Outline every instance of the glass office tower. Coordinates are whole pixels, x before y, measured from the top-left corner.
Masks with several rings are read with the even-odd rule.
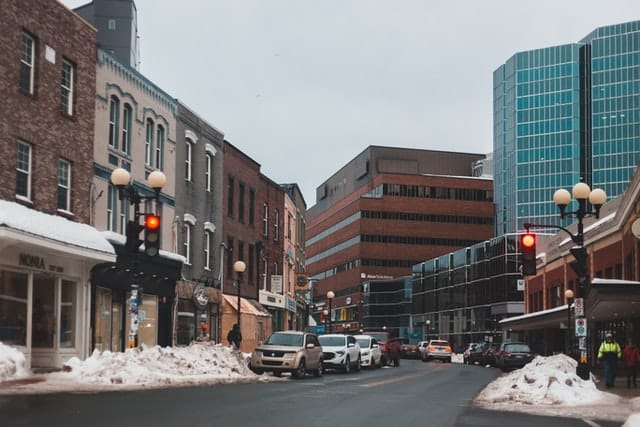
[[[581,42],[517,53],[494,72],[494,198],[496,205],[496,236],[523,230],[523,223],[566,225],[573,221],[570,217],[561,222],[552,197],[557,188],[569,189],[581,179],[594,188],[603,188],[611,199],[624,191],[640,157],[639,112],[639,21],[628,23],[598,28]],[[568,206],[573,211],[577,206]]]

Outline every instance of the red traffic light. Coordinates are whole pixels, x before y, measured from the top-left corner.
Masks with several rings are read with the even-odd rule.
[[[155,230],[159,228],[160,226],[160,217],[156,215],[147,215],[145,218],[145,228],[148,230]]]
[[[536,234],[526,233],[521,236],[521,244],[523,248],[534,248],[536,245]]]

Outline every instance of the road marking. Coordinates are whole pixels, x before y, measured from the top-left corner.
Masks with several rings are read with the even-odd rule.
[[[593,420],[585,419],[580,419],[584,422],[592,427],[600,427],[600,424],[598,424],[592,421]]]
[[[432,372],[428,371],[422,373],[421,373],[402,376],[380,381],[368,383],[366,384],[362,384],[361,387],[374,387],[388,384],[418,377],[426,375]]]

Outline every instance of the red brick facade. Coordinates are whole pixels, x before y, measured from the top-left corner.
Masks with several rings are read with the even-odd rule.
[[[93,174],[93,152],[96,67],[96,33],[94,28],[56,0],[1,0],[0,26],[3,30],[3,35],[0,39],[0,48],[4,53],[0,58],[0,68],[2,75],[0,82],[1,111],[0,128],[0,180],[4,183],[0,188],[0,198],[16,202],[16,189],[17,142],[22,141],[32,146],[31,180],[31,201],[17,200],[38,210],[53,214],[57,213],[57,195],[58,159],[64,159],[71,164],[71,215],[64,214],[74,221],[89,223],[90,191]],[[35,42],[34,69],[34,89],[32,95],[22,90],[19,85],[23,33],[27,33]],[[61,79],[63,58],[74,65],[73,113],[70,117],[61,111]]]

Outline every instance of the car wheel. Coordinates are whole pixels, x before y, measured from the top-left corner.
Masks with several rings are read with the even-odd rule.
[[[298,368],[292,372],[292,377],[296,379],[299,379],[304,377],[306,373],[306,366],[305,359],[301,359]]]
[[[448,363],[452,363],[452,358],[450,357],[445,361]]]
[[[387,363],[385,357],[383,356],[381,356],[380,360],[380,364],[381,368],[382,366],[386,366]]]
[[[350,373],[351,369],[351,364],[348,355],[345,361],[344,369],[344,373]]]
[[[261,375],[265,372],[261,369],[255,368],[251,368],[251,369],[254,373],[258,375]]]
[[[315,371],[314,369],[313,375],[316,377],[321,377],[323,374],[323,363],[321,359],[319,362],[318,368]]]
[[[278,371],[274,371],[273,374],[276,377],[281,377],[282,373],[283,372]]]
[[[359,372],[360,371],[362,366],[361,363],[361,359],[362,358],[358,357],[357,362],[355,368],[356,372]]]

